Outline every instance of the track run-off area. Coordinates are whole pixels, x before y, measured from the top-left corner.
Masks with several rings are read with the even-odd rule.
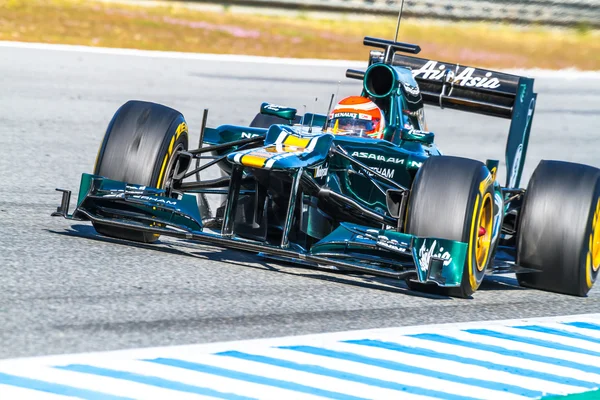
[[[27,398],[31,393],[59,398],[66,395],[88,398],[210,397],[233,398],[388,398],[403,385],[406,398],[529,398],[591,390],[600,386],[600,316],[600,288],[596,287],[585,299],[520,288],[512,275],[488,277],[471,299],[464,300],[414,293],[395,280],[303,269],[262,259],[253,254],[162,238],[157,245],[140,245],[98,236],[90,224],[49,217],[60,203],[59,187],[77,191],[82,172],[91,172],[106,127],[117,108],[130,99],[154,101],[180,110],[188,120],[191,144],[197,143],[204,108],[210,108],[208,126],[250,123],[263,101],[324,113],[339,84],[339,97],[360,93],[361,83],[344,77],[345,69],[365,67],[366,63],[126,51],[0,42],[0,341],[0,398]],[[600,73],[520,71],[536,78],[535,89],[539,94],[522,186],[542,158],[564,160],[600,166]],[[504,181],[504,150],[509,121],[426,107],[427,122],[444,154],[501,160],[500,181]]]

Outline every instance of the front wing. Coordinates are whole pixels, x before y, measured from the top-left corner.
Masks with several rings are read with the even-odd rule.
[[[424,283],[430,283],[445,287],[455,287],[460,285],[468,247],[466,243],[436,238],[423,238],[390,230],[376,229],[353,224],[342,223],[338,228],[307,250],[293,243],[284,246],[242,238],[230,233],[210,231],[203,226],[195,195],[184,194],[178,199],[165,196],[164,190],[129,184],[90,174],[82,174],[76,209],[69,215],[70,191],[59,189],[63,194],[61,206],[52,215],[74,220],[87,221],[126,229],[137,230],[219,246],[260,253],[264,255],[301,263],[311,267],[323,267],[401,279],[410,279]]]

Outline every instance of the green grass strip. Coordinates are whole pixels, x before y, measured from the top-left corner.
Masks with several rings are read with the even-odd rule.
[[[353,20],[343,13],[320,17],[301,14],[269,15],[258,9],[254,15],[225,9],[193,9],[184,3],[144,2],[126,4],[101,2],[93,0],[0,0],[0,40],[51,43],[203,53],[234,54],[281,57],[355,60],[366,61],[369,49],[362,44],[364,35],[392,39],[396,28],[396,17],[379,17],[362,20]],[[399,40],[421,45],[420,57],[478,67],[499,68],[526,68],[600,70],[600,31],[589,28],[561,29],[531,25],[527,27],[488,22],[454,23],[407,19],[401,25]]]

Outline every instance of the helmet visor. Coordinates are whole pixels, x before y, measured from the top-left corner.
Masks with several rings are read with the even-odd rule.
[[[353,135],[368,134],[374,132],[378,125],[379,119],[373,119],[369,120],[350,117],[340,117],[338,118],[334,118],[330,120],[327,128],[329,132],[336,134],[355,134]]]

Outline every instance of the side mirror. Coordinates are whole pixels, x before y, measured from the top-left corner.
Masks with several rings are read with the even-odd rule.
[[[435,134],[432,132],[423,131],[414,129],[406,130],[403,129],[402,132],[402,137],[401,135],[402,140],[413,141],[419,142],[427,144],[432,144],[434,141]]]
[[[260,113],[264,115],[270,115],[285,119],[291,121],[293,121],[296,115],[297,111],[296,109],[292,108],[279,106],[274,104],[265,102],[261,104],[261,108]]]
[[[383,132],[383,139],[387,141],[393,142],[397,144],[397,140],[394,140],[395,133],[399,131],[396,127],[387,125],[384,129]]]

